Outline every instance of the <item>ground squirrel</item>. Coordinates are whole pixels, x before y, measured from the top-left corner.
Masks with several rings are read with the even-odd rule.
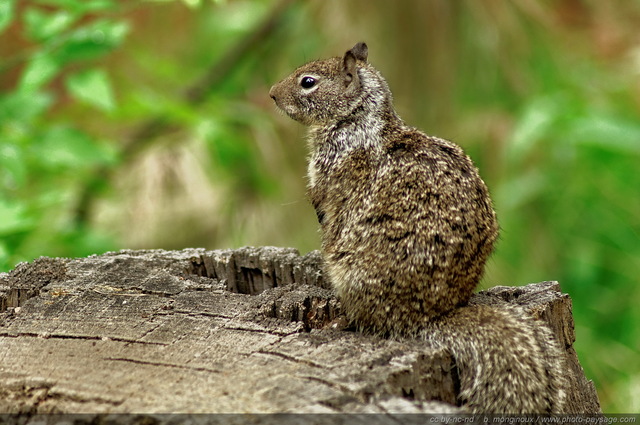
[[[498,235],[498,223],[487,188],[470,158],[454,143],[427,135],[405,124],[393,109],[391,92],[381,74],[367,62],[367,45],[359,42],[342,56],[308,63],[271,88],[269,93],[279,108],[292,118],[309,126],[310,159],[308,169],[308,195],[316,211],[322,232],[322,248],[326,272],[349,320],[361,330],[392,337],[422,337],[443,345],[452,352],[458,367],[460,382],[459,403],[471,411],[522,413],[527,412],[558,412],[562,410],[565,382],[561,371],[562,354],[548,329],[517,308],[467,304],[481,277]]]

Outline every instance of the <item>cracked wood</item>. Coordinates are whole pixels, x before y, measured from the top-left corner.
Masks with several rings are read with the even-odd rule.
[[[301,257],[294,249],[264,247],[217,251],[190,249],[179,251],[124,251],[79,259],[41,258],[0,276],[0,412],[28,413],[65,412],[178,412],[259,413],[282,412],[457,412],[454,362],[446,348],[428,346],[424,341],[408,340],[392,341],[331,328],[340,316],[339,305],[322,277],[321,259],[317,251]],[[584,376],[572,347],[574,338],[570,299],[552,282],[520,288],[498,287],[475,296],[474,302],[497,303],[506,301],[521,304],[537,317],[547,321],[566,346],[574,385],[569,400],[576,412],[599,411],[594,387]]]

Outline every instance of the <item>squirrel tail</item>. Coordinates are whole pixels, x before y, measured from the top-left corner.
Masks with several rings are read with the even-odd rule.
[[[459,308],[431,323],[425,333],[425,338],[450,350],[456,364],[459,384],[458,403],[475,413],[562,413],[568,382],[566,377],[565,358],[563,351],[546,325],[534,319],[520,307],[504,305],[499,306],[475,304]]]

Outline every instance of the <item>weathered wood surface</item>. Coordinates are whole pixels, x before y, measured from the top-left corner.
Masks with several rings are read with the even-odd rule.
[[[257,412],[381,412],[457,412],[454,379],[451,374],[453,360],[447,351],[416,340],[394,341],[331,328],[339,314],[339,305],[322,277],[318,252],[300,258],[296,250],[264,247],[222,251],[191,249],[180,251],[124,251],[79,259],[39,259],[0,276],[0,412],[26,413],[139,412]],[[595,388],[585,377],[572,346],[575,338],[569,296],[560,292],[557,283],[547,282],[518,288],[496,287],[475,296],[474,302],[497,303],[503,300],[521,305],[548,323],[567,349],[572,385],[567,412],[600,412]]]

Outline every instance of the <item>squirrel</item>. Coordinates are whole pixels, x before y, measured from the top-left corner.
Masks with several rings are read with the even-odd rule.
[[[361,330],[385,337],[420,337],[447,348],[455,359],[460,381],[458,403],[471,412],[498,413],[558,413],[562,411],[567,384],[563,371],[563,353],[547,328],[516,307],[467,304],[480,280],[499,233],[499,227],[488,190],[473,162],[457,144],[431,136],[405,124],[395,111],[387,82],[369,62],[366,43],[358,43],[343,56],[309,62],[272,87],[269,94],[279,108],[296,121],[309,126],[308,196],[315,209],[321,227],[322,249],[325,271],[349,321]]]

